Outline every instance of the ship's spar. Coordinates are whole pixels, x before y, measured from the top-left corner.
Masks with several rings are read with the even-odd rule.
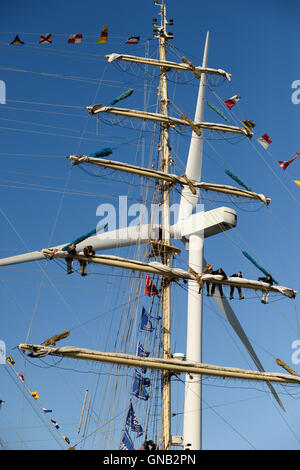
[[[236,317],[225,299],[216,299],[221,310],[245,346],[259,370],[258,372],[202,364],[201,338],[202,294],[199,289],[207,281],[258,290],[277,292],[291,298],[296,297],[297,291],[283,286],[271,286],[255,281],[230,278],[225,281],[218,278],[203,274],[203,247],[205,238],[230,229],[236,225],[236,213],[231,209],[222,207],[209,212],[193,213],[197,203],[200,189],[224,193],[261,200],[266,204],[270,204],[270,199],[263,195],[227,186],[201,182],[203,131],[208,130],[234,133],[251,138],[252,132],[241,127],[204,122],[204,98],[206,74],[222,75],[230,79],[230,74],[221,69],[207,68],[209,35],[207,35],[202,66],[195,66],[184,57],[182,64],[166,61],[166,42],[173,37],[167,31],[166,7],[163,0],[159,3],[155,0],[155,4],[159,6],[161,21],[154,35],[159,42],[160,60],[155,60],[117,54],[110,54],[107,58],[108,62],[115,60],[141,63],[160,68],[160,113],[151,113],[100,105],[88,106],[87,111],[92,114],[105,113],[121,115],[133,118],[158,122],[160,127],[161,170],[152,170],[118,162],[84,156],[70,155],[73,164],[85,163],[103,166],[160,180],[163,186],[163,215],[162,219],[163,233],[161,263],[147,263],[110,256],[99,255],[86,259],[82,253],[84,246],[90,243],[96,251],[139,243],[148,243],[151,238],[151,226],[141,226],[134,230],[130,227],[130,236],[121,229],[91,237],[78,244],[78,253],[74,258],[95,263],[158,274],[163,277],[161,297],[162,307],[163,357],[143,359],[127,355],[105,353],[72,347],[64,348],[57,348],[35,345],[19,344],[21,351],[29,351],[32,358],[50,354],[79,359],[116,363],[134,367],[147,367],[161,370],[163,375],[162,408],[162,432],[160,448],[167,450],[172,447],[172,440],[170,420],[171,412],[171,390],[170,381],[171,373],[180,373],[195,374],[187,381],[185,395],[185,414],[183,438],[183,447],[197,450],[201,448],[201,375],[208,375],[265,381],[281,407],[282,405],[270,382],[289,383],[299,383],[300,379],[291,375],[265,372]],[[171,68],[192,72],[200,81],[199,91],[194,121],[182,115],[181,119],[170,117],[168,111],[167,74]],[[172,358],[170,335],[170,299],[170,282],[186,278],[189,282],[188,297],[188,317],[186,361],[177,361]],[[170,174],[169,128],[177,125],[182,126],[190,126],[192,133],[190,149],[185,174],[180,176]],[[65,257],[61,250],[65,244],[0,260],[0,266],[44,259],[50,257]],[[189,252],[189,272],[171,267],[171,256],[174,252],[170,240],[175,236],[183,241]],[[174,227],[170,225],[170,213],[169,194],[170,184],[178,184],[183,186],[178,220]]]

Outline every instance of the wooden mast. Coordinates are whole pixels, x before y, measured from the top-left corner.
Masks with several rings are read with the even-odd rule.
[[[163,370],[162,375],[161,420],[161,448],[168,451],[171,447],[171,390],[170,375],[169,371]],[[163,348],[162,355],[163,359],[170,359],[171,355],[171,281],[164,276],[162,283],[161,297],[162,297],[161,313],[162,317],[162,342]],[[170,245],[170,206],[169,183],[163,180],[162,185],[162,203],[163,201],[162,225],[163,231],[162,236],[165,245]],[[166,39],[169,37],[166,30],[167,23],[166,14],[166,7],[163,0],[160,5],[160,25],[154,31],[154,37],[158,39],[159,43],[159,53],[161,62],[166,60]],[[161,170],[168,175],[169,172],[170,160],[169,147],[169,123],[161,123],[160,130]],[[167,70],[163,65],[160,69],[160,84],[159,88],[160,98],[160,113],[165,116],[168,116]],[[170,268],[170,255],[168,251],[164,251],[162,257],[162,262]],[[156,0],[155,4],[159,4]]]
[[[59,347],[47,346],[21,343],[18,347],[22,352],[29,352],[30,357],[40,358],[48,355],[62,357],[72,358],[78,360],[90,361],[122,365],[129,367],[147,368],[161,370],[167,370],[170,374],[185,373],[217,377],[279,383],[284,384],[300,384],[300,377],[291,373],[288,374],[279,372],[265,372],[244,369],[224,366],[220,366],[170,358],[171,359],[164,359],[149,357],[141,357],[124,353],[106,352],[71,346]]]

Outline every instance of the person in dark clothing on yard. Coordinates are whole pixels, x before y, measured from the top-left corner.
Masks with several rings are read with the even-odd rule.
[[[221,275],[224,280],[227,279],[227,275],[226,274],[223,270],[222,268],[217,269],[219,270],[212,271],[211,275]],[[221,298],[225,298],[224,297],[222,286],[221,284],[218,284],[218,288]],[[216,285],[214,282],[212,285],[211,291],[211,295],[213,296],[215,291],[215,287]]]
[[[273,280],[272,276],[269,274],[265,277],[259,277],[258,280],[259,281],[267,283],[271,286],[272,286],[274,281]],[[267,304],[268,303],[269,291],[264,291],[262,297],[261,302],[265,304]]]
[[[86,247],[85,247],[83,251],[85,257],[90,257],[95,255],[95,251],[94,251],[92,246],[90,245]],[[80,266],[81,274],[82,276],[86,276],[87,274],[86,268],[87,264],[86,260],[80,260]]]
[[[67,269],[67,274],[72,274],[73,272],[73,267],[74,261],[72,257],[66,257]],[[66,247],[65,252],[66,250],[68,254],[72,256],[76,255],[76,245],[75,243],[71,243],[70,245]]]
[[[233,274],[229,277],[236,277],[243,278],[242,273],[240,270],[237,274]],[[245,298],[242,296],[242,292],[240,287],[237,287],[237,288],[239,295],[239,299],[241,300]],[[233,293],[235,288],[235,286],[231,286],[230,291],[230,298],[232,301],[233,297]]]
[[[206,266],[203,271],[202,274],[211,274],[213,270],[212,265],[213,264],[206,264]],[[206,283],[207,296],[211,295],[210,294],[209,289],[210,291],[210,284],[211,283],[207,282]],[[202,289],[202,287],[200,287],[199,290],[199,294],[201,293]]]
[[[207,264],[205,268],[203,273],[206,274],[212,274],[213,270],[212,264]],[[210,283],[206,282],[207,297],[208,295],[209,297]]]
[[[95,255],[95,251],[94,251],[92,246],[90,245],[86,247],[85,247],[83,251],[85,256],[90,257],[90,256],[94,256]]]

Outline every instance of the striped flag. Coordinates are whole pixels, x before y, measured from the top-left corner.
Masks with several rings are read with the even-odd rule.
[[[100,36],[97,42],[98,43],[107,43],[108,35],[108,29],[106,25],[104,25]]]
[[[250,120],[244,120],[242,121],[241,122],[246,129],[250,131],[257,125],[252,121]]]
[[[8,358],[7,356],[7,361],[12,367],[15,363],[15,362],[12,357],[13,356],[9,356]]]
[[[284,171],[285,171],[289,164],[295,160],[300,154],[300,152],[297,152],[295,157],[288,161],[278,161],[278,163]]]

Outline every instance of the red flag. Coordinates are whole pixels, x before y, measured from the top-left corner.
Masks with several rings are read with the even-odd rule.
[[[146,276],[145,290],[144,293],[145,296],[153,296],[157,295],[159,298],[159,294],[157,289],[155,285],[148,274]]]
[[[224,104],[230,109],[240,100],[241,96],[237,95],[235,95],[230,98],[224,101]]]
[[[263,136],[257,139],[257,140],[263,147],[263,148],[267,149],[268,147],[272,142],[270,138],[267,134],[264,134]]]
[[[23,383],[24,381],[24,376],[22,374],[18,373],[17,374],[18,376]]]
[[[82,34],[75,34],[71,35],[69,39],[68,38],[68,43],[81,43],[82,41]]]
[[[295,157],[288,161],[278,161],[278,163],[282,168],[285,171],[289,164],[295,160],[300,154],[300,152],[297,152]]]

